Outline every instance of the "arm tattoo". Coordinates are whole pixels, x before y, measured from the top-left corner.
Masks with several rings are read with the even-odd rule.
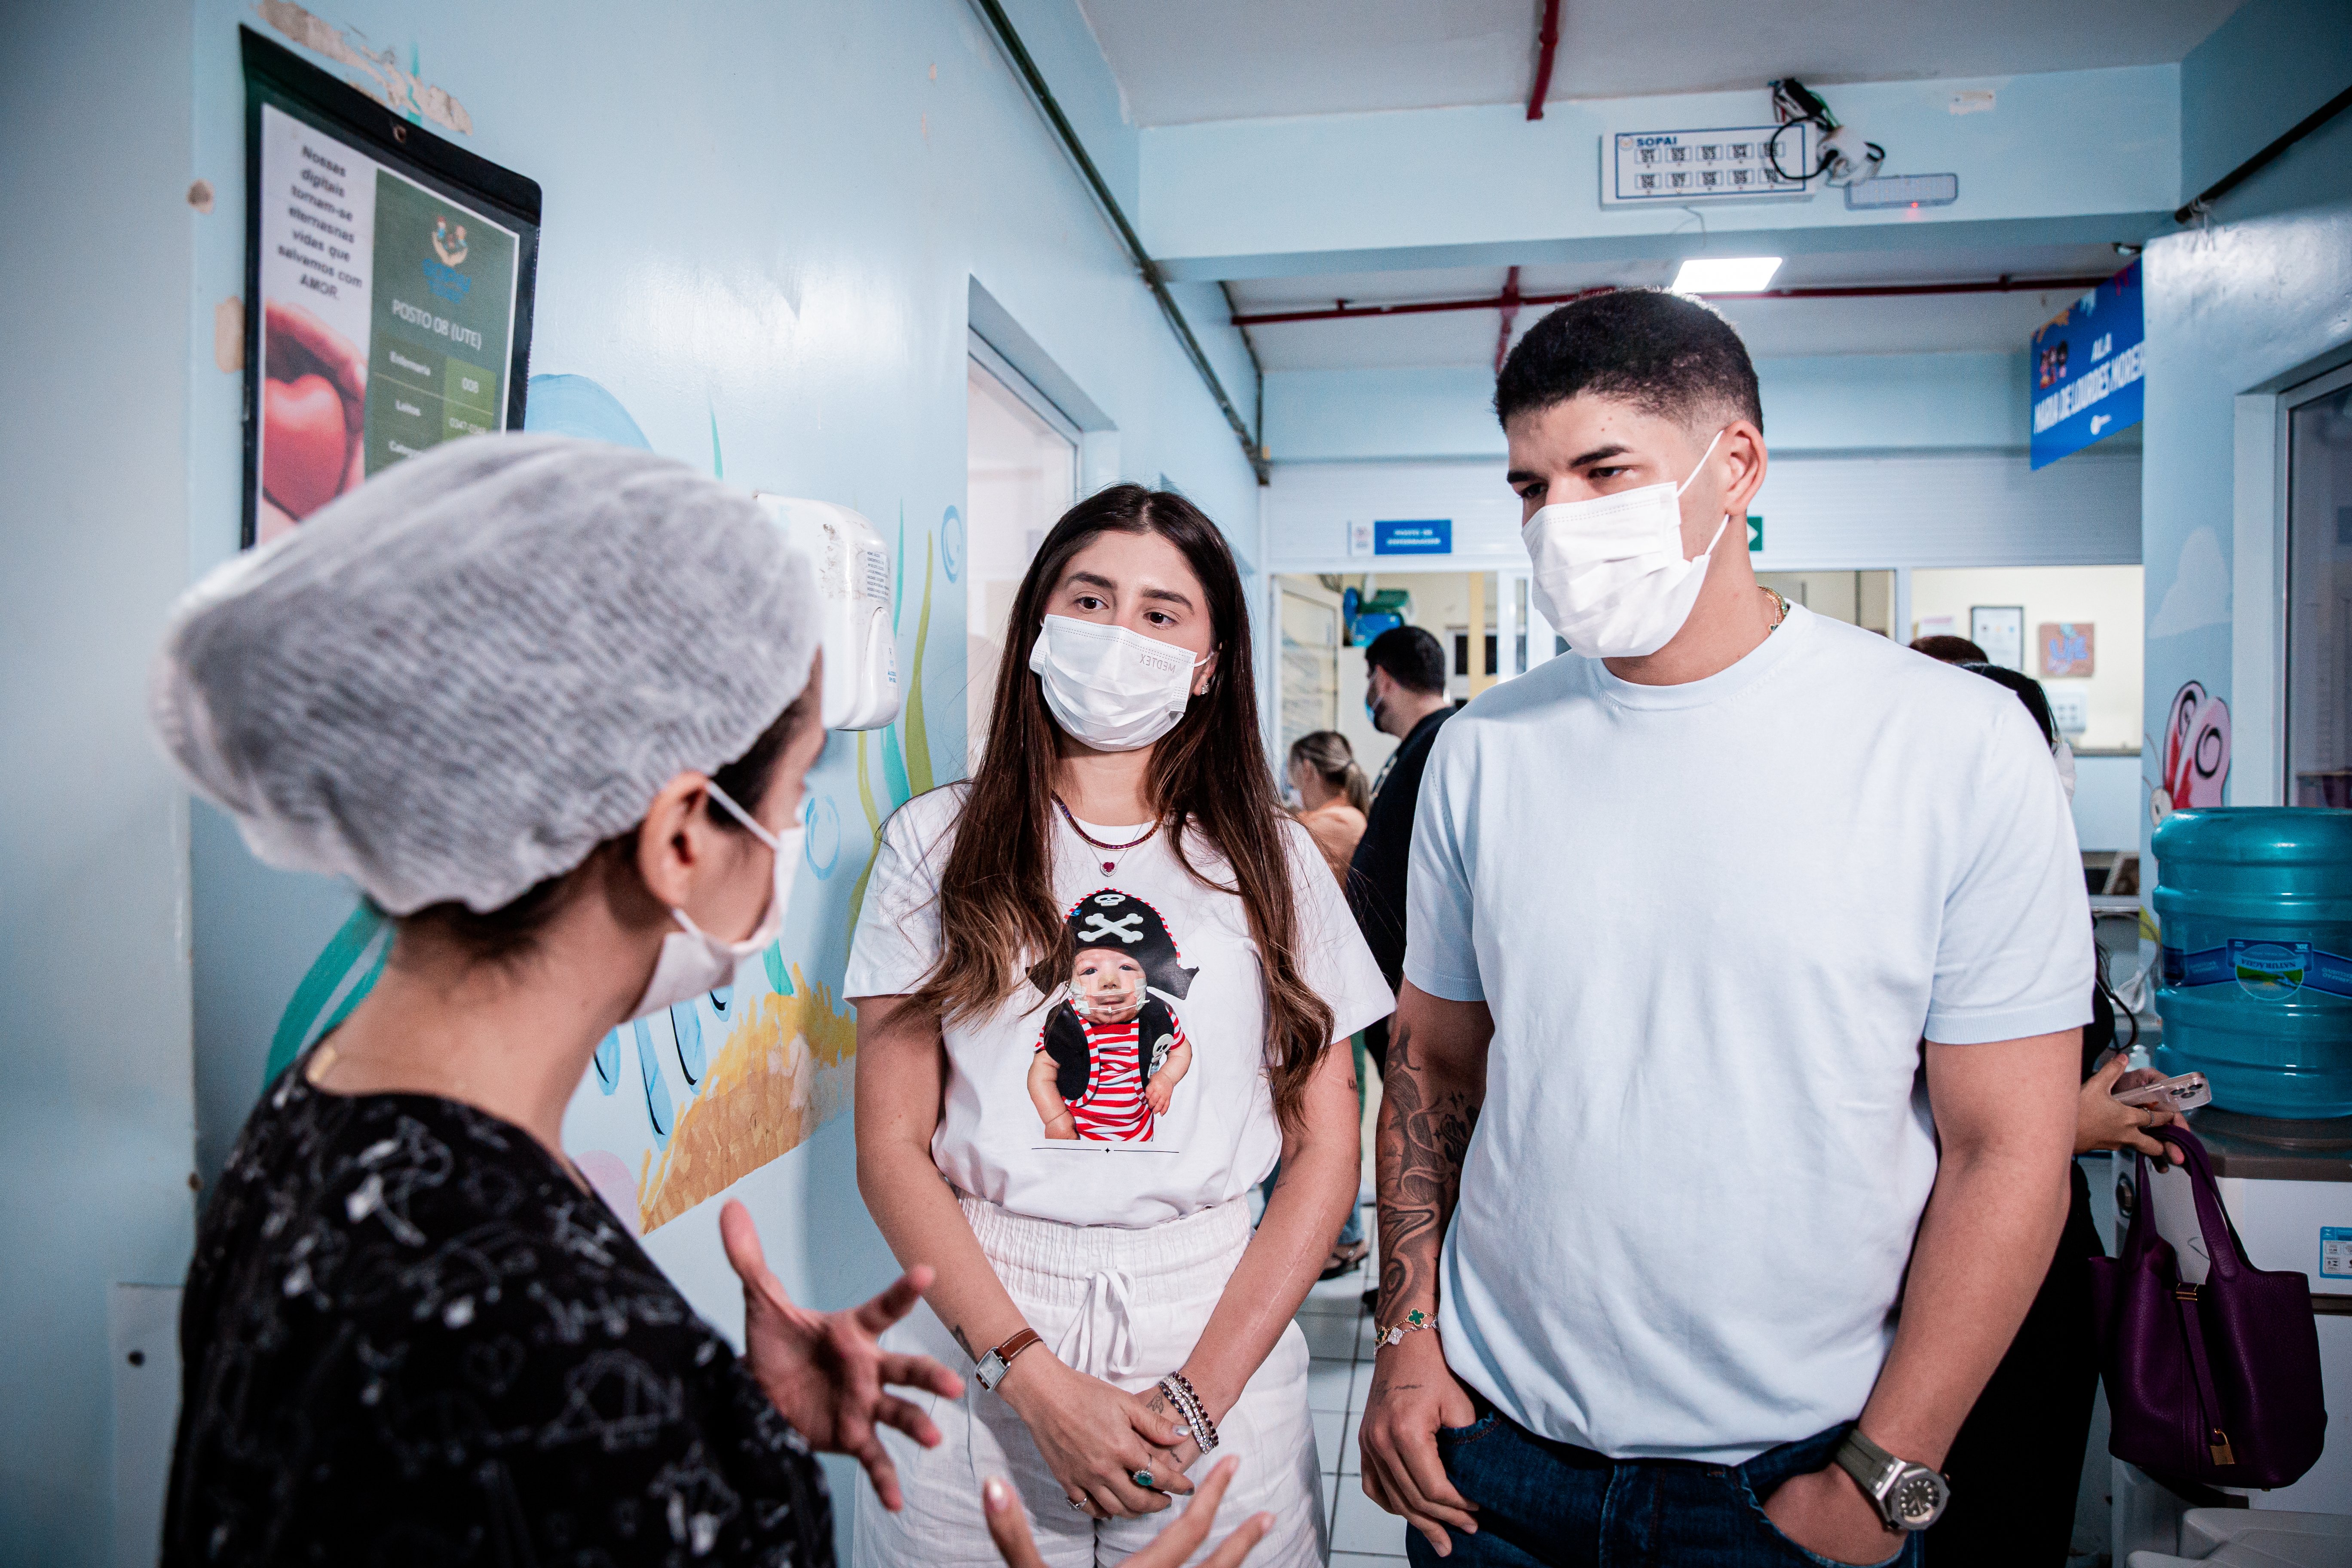
[[[951,1334],[967,1357],[976,1364],[981,1358],[973,1352],[971,1343],[960,1324],[951,1329]]]
[[[1425,1051],[1415,1053],[1410,1029],[1394,1029],[1377,1137],[1380,1236],[1383,1256],[1378,1322],[1390,1322],[1410,1304],[1435,1303],[1438,1261],[1444,1230],[1458,1197],[1462,1166],[1482,1098],[1457,1085],[1438,1080]]]

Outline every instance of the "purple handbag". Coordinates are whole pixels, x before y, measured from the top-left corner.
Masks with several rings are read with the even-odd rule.
[[[2112,1414],[2110,1452],[2179,1490],[2201,1487],[2279,1488],[2302,1478],[2323,1452],[2326,1424],[2320,1358],[2306,1275],[2252,1269],[2223,1208],[2206,1152],[2186,1128],[2166,1125],[2148,1131],[2182,1151],[2210,1267],[2202,1287],[2181,1282],[2174,1249],[2157,1232],[2147,1156],[2138,1157],[2135,1208],[2120,1258],[2089,1260],[2103,1374]]]

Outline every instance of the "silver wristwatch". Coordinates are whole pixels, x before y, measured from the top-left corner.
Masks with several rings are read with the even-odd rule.
[[[1876,1508],[1886,1530],[1893,1531],[1919,1531],[1930,1527],[1944,1511],[1949,1498],[1949,1486],[1942,1475],[1927,1467],[1895,1458],[1864,1436],[1858,1426],[1850,1430],[1836,1452],[1835,1461],[1850,1474]]]

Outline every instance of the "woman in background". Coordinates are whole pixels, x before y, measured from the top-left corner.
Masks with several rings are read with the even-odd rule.
[[[1927,1561],[1937,1568],[1965,1568],[1996,1563],[2027,1568],[2061,1568],[2067,1562],[2098,1375],[2088,1260],[2105,1255],[2092,1215],[2088,1182],[2079,1163],[2070,1166],[2070,1209],[2053,1259],[2021,1328],[1951,1445],[1943,1468],[1953,1490],[1946,1512],[1927,1533]],[[2124,1106],[2115,1095],[2163,1079],[2154,1069],[2126,1069],[2137,1032],[2118,1049],[2116,1039],[2118,1013],[2102,976],[2094,973],[2093,1020],[2084,1027],[2075,1154],[2128,1149],[2163,1159],[2170,1149],[2146,1131],[2179,1120],[2173,1112]],[[2013,690],[2039,727],[2063,787],[2072,795],[2071,761],[2040,683],[2020,672],[1978,660],[1947,660]]]
[[[1355,760],[1349,742],[1337,731],[1312,731],[1293,743],[1288,755],[1287,781],[1302,803],[1296,815],[1344,888],[1351,858],[1366,829],[1370,794],[1369,781]]]
[[[1353,855],[1366,830],[1370,787],[1345,736],[1328,729],[1304,735],[1291,746],[1286,767],[1287,781],[1303,804],[1294,814],[1307,831],[1344,889]],[[1347,1220],[1326,1258],[1318,1279],[1328,1281],[1360,1266],[1370,1252],[1364,1234],[1361,1204],[1350,1206]],[[1355,1066],[1360,1123],[1364,1102],[1367,1063],[1360,1032],[1350,1039]],[[1269,1199],[1281,1173],[1278,1165],[1261,1189]]]

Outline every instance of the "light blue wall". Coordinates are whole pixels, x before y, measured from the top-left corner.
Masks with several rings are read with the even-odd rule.
[[[262,15],[239,0],[200,0],[194,7],[127,6],[8,10],[0,47],[0,133],[9,206],[8,277],[42,279],[37,304],[9,312],[8,359],[39,384],[0,428],[9,485],[1,741],[10,760],[7,853],[0,857],[0,967],[10,1021],[5,1352],[0,1352],[0,1556],[68,1564],[110,1559],[106,1283],[179,1279],[190,1246],[193,1075],[203,1086],[205,1156],[215,1162],[256,1089],[269,1031],[295,978],[352,903],[348,891],[257,867],[218,816],[189,814],[146,738],[142,690],[165,605],[190,579],[236,547],[241,382],[214,362],[215,308],[244,290],[243,93],[236,31]],[[719,4],[676,17],[611,1],[482,7],[448,0],[355,0],[326,18],[465,106],[470,150],[539,180],[546,195],[532,370],[589,378],[611,394],[656,450],[722,468],[730,482],[852,503],[919,551],[963,499],[965,305],[974,276],[1118,427],[1098,448],[1119,475],[1178,480],[1246,547],[1255,542],[1256,487],[1239,448],[1047,128],[964,0],[885,0],[856,7]],[[772,1261],[804,1299],[833,1306],[876,1288],[893,1269],[856,1195],[845,1117],[778,1163],[760,1212]],[[1137,156],[1106,68],[1069,0],[1016,0],[1011,7],[1116,187],[1133,199]],[[929,638],[929,738],[940,778],[961,768],[961,591],[941,577]],[[813,973],[840,967],[846,879],[809,889]],[[1247,366],[1236,332],[1197,324],[1221,366]],[[696,1301],[724,1323],[712,1237]],[[826,788],[850,789],[848,751],[836,744],[820,770]],[[845,813],[845,856],[866,853],[862,813]],[[183,199],[198,176],[217,192],[208,216]]]
[[[112,1373],[108,1346],[109,1286],[118,1282],[177,1283],[186,1266],[193,1218],[185,805],[144,731],[145,668],[165,607],[186,582],[188,284],[193,214],[189,206],[189,20],[184,7],[156,0],[100,6],[7,6],[0,21],[0,206],[18,216],[0,232],[0,269],[19,297],[0,325],[0,354],[16,387],[0,430],[0,1009],[7,1092],[0,1098],[0,1142],[10,1172],[0,1210],[0,1555],[13,1562],[70,1564],[106,1561],[109,1544]]]
[[[2241,455],[2236,447],[2236,398],[2352,351],[2352,116],[2341,116],[2222,201],[2210,222],[2151,242],[2143,258],[2147,331],[2143,523],[2147,614],[2147,731],[2157,736],[2174,693],[2190,679],[2238,708],[2239,672],[2233,667],[2233,596],[2240,521],[2269,531],[2271,517],[2235,518],[2235,489],[2247,463],[2268,463],[2268,451]],[[2230,32],[2229,46],[2270,66],[2289,58],[2309,37],[2301,9],[2260,1],[2247,11],[2264,27]],[[2232,760],[2232,800],[2242,784],[2277,768],[2274,733],[2252,713],[2237,713],[2241,743]],[[2239,93],[2247,70],[2208,62],[2189,79]],[[2184,119],[2209,121],[2236,108],[2192,102]],[[2256,144],[2225,156],[2232,165]]]
[[[2023,354],[1952,353],[1902,355],[1845,355],[1759,361],[1758,367],[1769,446],[1781,453],[1885,450],[2024,449],[2029,428]],[[1266,376],[1267,446],[1276,462],[1500,456],[1506,445],[1492,411],[1494,373],[1475,366],[1277,372]]]
[[[2181,201],[2186,203],[2352,84],[2352,5],[2346,0],[2252,0],[2214,30],[2181,64]]]

